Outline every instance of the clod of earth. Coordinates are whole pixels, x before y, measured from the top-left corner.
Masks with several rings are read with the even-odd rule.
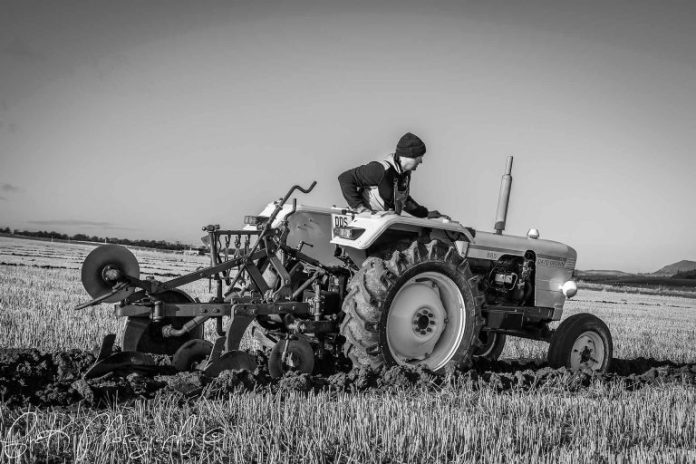
[[[564,368],[552,369],[543,361],[508,360],[492,362],[479,360],[468,370],[450,370],[444,375],[436,375],[425,369],[417,369],[398,366],[375,370],[364,368],[324,375],[314,375],[289,373],[278,379],[272,379],[267,369],[266,359],[263,353],[257,352],[259,366],[254,372],[240,371],[228,371],[215,378],[208,378],[198,371],[168,375],[144,376],[139,374],[111,373],[96,379],[85,380],[80,377],[96,359],[91,352],[76,350],[53,353],[47,353],[32,349],[0,349],[0,400],[8,407],[47,406],[67,406],[78,403],[99,407],[118,401],[126,401],[138,398],[152,398],[157,394],[174,396],[185,402],[200,397],[212,399],[223,398],[230,394],[248,391],[294,392],[392,392],[406,389],[423,390],[466,387],[475,389],[490,388],[500,392],[511,390],[527,390],[547,386],[573,391],[587,387],[593,382],[615,382],[630,391],[650,384],[665,383],[696,384],[696,364],[678,364],[673,362],[642,358],[627,360],[613,359],[611,372],[603,374],[592,372],[572,372]],[[163,356],[157,363],[165,366],[171,361]]]

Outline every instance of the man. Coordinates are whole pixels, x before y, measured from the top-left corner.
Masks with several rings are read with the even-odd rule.
[[[409,188],[411,173],[422,163],[426,148],[422,140],[414,134],[409,132],[402,136],[397,145],[394,153],[389,155],[383,161],[375,161],[344,172],[338,177],[343,195],[350,207],[360,213],[392,210],[399,214],[404,211],[416,217],[422,218],[426,217],[431,218],[444,217],[437,210],[430,211],[425,207],[418,204],[409,194]]]

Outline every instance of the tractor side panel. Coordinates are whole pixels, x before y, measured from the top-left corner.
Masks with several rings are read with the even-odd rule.
[[[296,248],[302,241],[306,243],[302,248],[301,252],[317,260],[327,266],[341,266],[345,264],[334,256],[335,245],[331,244],[332,218],[330,212],[304,211],[300,210],[289,216],[288,219],[289,233],[287,239],[287,245],[291,247]]]

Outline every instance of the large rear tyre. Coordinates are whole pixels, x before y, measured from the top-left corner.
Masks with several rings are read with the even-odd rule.
[[[611,334],[605,323],[594,315],[586,313],[581,313],[569,317],[562,322],[554,333],[549,346],[548,355],[549,364],[555,368],[565,367],[575,371],[587,370],[605,372],[609,367],[613,353],[613,344]]]
[[[506,341],[506,334],[489,331],[480,331],[479,338],[481,345],[474,351],[474,357],[494,361],[498,360],[504,348]]]
[[[134,351],[157,354],[174,355],[181,346],[191,340],[203,338],[203,325],[180,337],[162,337],[162,328],[171,324],[175,329],[179,329],[193,318],[165,318],[159,322],[153,322],[149,317],[127,317],[122,343],[122,350],[127,351]],[[195,301],[184,292],[179,290],[170,290],[157,295],[164,303],[191,303]]]
[[[467,261],[459,255],[455,249],[438,241],[434,240],[427,245],[415,242],[403,252],[395,251],[389,261],[373,257],[367,259],[348,285],[348,293],[343,304],[344,319],[341,325],[341,333],[345,338],[344,355],[352,361],[354,367],[379,367],[383,365],[398,365],[423,366],[435,371],[440,371],[449,365],[458,366],[468,364],[479,342],[478,337],[483,321],[480,311],[483,299],[478,290],[478,279],[472,275]]]

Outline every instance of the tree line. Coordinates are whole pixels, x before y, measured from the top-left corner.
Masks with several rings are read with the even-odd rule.
[[[673,278],[680,279],[696,279],[696,269],[691,270],[679,272],[673,276]]]
[[[52,239],[64,241],[78,241],[108,243],[144,247],[166,250],[183,251],[192,248],[188,245],[177,242],[173,243],[162,240],[126,239],[111,237],[107,237],[91,236],[81,233],[70,235],[53,231],[26,231],[13,230],[8,227],[0,228],[0,233],[44,239]],[[201,254],[206,253],[207,249],[204,245],[197,248],[193,248]]]

